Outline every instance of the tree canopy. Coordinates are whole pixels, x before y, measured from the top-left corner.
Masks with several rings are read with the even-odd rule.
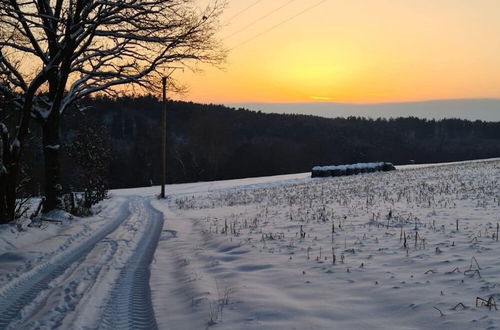
[[[30,121],[33,117],[41,124],[45,167],[45,211],[56,208],[61,191],[59,160],[60,139],[59,132],[62,115],[69,106],[81,99],[94,93],[119,94],[131,88],[143,88],[150,91],[156,88],[161,77],[169,74],[172,65],[186,66],[199,62],[215,64],[224,61],[225,53],[216,37],[219,17],[225,5],[222,1],[213,0],[201,10],[193,0],[0,0],[0,85],[17,97],[14,106],[21,110],[18,123],[12,127],[8,144],[12,152],[6,169],[12,186],[17,179],[20,156],[29,132]]]

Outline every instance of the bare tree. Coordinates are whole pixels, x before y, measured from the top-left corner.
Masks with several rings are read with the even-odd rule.
[[[118,93],[127,91],[122,85],[134,86],[149,89],[156,88],[156,82],[173,64],[188,65],[198,62],[217,64],[223,62],[225,54],[215,35],[218,28],[218,19],[224,7],[224,2],[214,0],[203,9],[197,8],[195,0],[0,0],[0,72],[3,82],[22,96],[19,105],[22,114],[18,128],[12,137],[11,148],[15,160],[19,160],[19,155],[27,135],[30,116],[41,122],[45,164],[45,212],[58,207],[62,190],[60,175],[59,155],[60,143],[59,129],[63,113],[69,106],[84,97],[94,93]],[[7,170],[11,173],[20,171],[15,161]]]

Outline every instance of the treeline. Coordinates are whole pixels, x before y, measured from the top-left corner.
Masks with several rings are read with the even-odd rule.
[[[215,180],[304,172],[316,165],[349,164],[361,162],[386,161],[396,164],[403,164],[413,161],[420,163],[454,161],[500,156],[500,123],[453,119],[437,121],[412,118],[384,119],[373,120],[355,117],[330,119],[305,115],[268,114],[241,109],[233,109],[218,105],[205,105],[173,101],[168,103],[168,130],[167,177],[169,183]],[[142,97],[113,99],[101,97],[85,100],[80,106],[86,107],[85,117],[92,119],[82,122],[80,110],[75,109],[66,114],[72,118],[62,129],[66,146],[73,143],[80,125],[99,125],[111,148],[111,161],[107,177],[109,186],[113,188],[146,186],[159,183],[159,126],[161,103],[152,97]],[[74,173],[64,172],[65,165],[72,161],[71,157],[63,157],[63,168],[66,186],[77,189],[80,183]],[[42,156],[33,154],[27,159],[35,162]]]

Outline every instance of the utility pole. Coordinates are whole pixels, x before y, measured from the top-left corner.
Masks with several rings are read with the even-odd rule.
[[[166,119],[167,115],[166,93],[167,77],[163,77],[162,80],[163,100],[161,120],[161,163],[162,161],[161,168],[161,192],[160,196],[163,200],[165,198],[165,194],[166,172],[166,143],[167,137],[166,133],[167,127]]]
[[[167,94],[166,96],[167,90],[167,79],[176,69],[180,69],[184,72],[184,68],[180,67],[168,67],[172,70],[169,75],[162,77],[162,82],[163,100],[161,120],[161,164],[161,189],[160,198],[164,199],[166,196],[165,192],[166,176],[167,164],[166,166],[167,144]]]

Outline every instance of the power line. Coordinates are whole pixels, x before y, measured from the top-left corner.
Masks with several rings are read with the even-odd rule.
[[[238,12],[230,18],[229,19],[228,21],[229,23],[233,21],[234,19],[242,14],[252,8],[259,3],[263,1],[262,0],[258,0],[254,2],[240,11]]]
[[[252,41],[257,38],[267,33],[268,33],[282,25],[287,23],[292,20],[302,15],[319,6],[329,0],[322,0],[317,3],[313,5],[308,7],[294,15],[274,25],[260,33],[244,41],[229,49],[229,50],[233,50],[247,43]]]
[[[282,9],[286,7],[292,3],[297,0],[289,0],[287,2],[262,16],[258,18],[249,24],[238,30],[229,35],[230,36],[225,37],[225,39],[228,39],[232,37],[237,34],[238,34],[259,22],[272,15]]]

